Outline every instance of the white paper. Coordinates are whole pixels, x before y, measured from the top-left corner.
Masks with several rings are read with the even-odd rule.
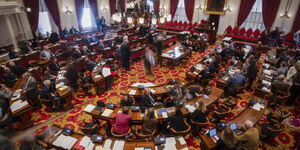
[[[95,145],[93,142],[90,142],[88,146],[88,148],[87,146],[85,150],[93,150]]]
[[[172,143],[176,144],[176,140],[175,137],[169,137],[167,138],[166,139],[166,143]]]
[[[150,89],[151,94],[152,93],[155,93],[156,91],[152,89]]]
[[[11,106],[10,107],[12,112],[14,112],[22,108],[27,105],[28,105],[28,102],[26,101],[18,100],[14,102],[13,102]]]
[[[110,149],[112,141],[111,139],[106,139],[103,147],[105,149]]]
[[[269,88],[265,87],[263,87],[262,90],[267,92],[271,92],[271,90]]]
[[[271,82],[264,80],[262,80],[262,83],[266,85],[271,86]]]
[[[71,149],[77,141],[77,139],[70,136],[66,136],[62,134],[53,142],[53,145],[64,148],[65,149]]]
[[[103,113],[100,115],[107,117],[109,117],[113,111],[114,110],[109,109],[105,109]]]
[[[190,112],[188,113],[193,113],[196,109],[194,106],[190,105],[185,105],[185,108]]]
[[[205,94],[202,96],[206,99],[210,98],[209,97],[209,96]]]
[[[181,145],[185,145],[186,143],[186,142],[183,137],[182,137],[178,138],[178,139]]]
[[[19,95],[17,95],[11,98],[13,102],[14,101],[20,99],[21,95],[20,93]]]
[[[263,69],[263,73],[269,75],[273,74],[272,73],[272,71],[270,70],[265,69],[264,71]]]
[[[64,83],[62,82],[58,84],[56,84],[56,88],[60,88],[60,87],[64,86]]]
[[[144,147],[136,147],[135,150],[144,150]]]
[[[109,76],[110,74],[111,76],[111,69],[106,67],[105,66],[102,70],[102,75],[105,77]]]
[[[95,75],[95,78],[100,78],[102,76],[100,75]]]
[[[252,108],[258,111],[261,111],[259,110],[264,108],[264,106],[259,103],[257,103],[253,105]]]
[[[97,146],[96,145],[95,150],[102,150],[104,148],[101,146]]]
[[[175,143],[168,143],[167,141],[165,145],[164,143],[165,149],[163,150],[177,150]]]
[[[186,148],[180,149],[183,150],[189,150],[188,147],[184,147]]]
[[[163,119],[164,118],[168,118],[167,112],[162,112]]]
[[[79,145],[84,147],[87,148],[91,141],[90,137],[86,136],[84,136],[81,140]]]
[[[130,90],[129,95],[135,95],[136,94],[136,90]]]
[[[113,150],[123,150],[125,142],[126,141],[116,140],[114,143]]]
[[[84,111],[88,112],[92,112],[95,108],[97,106],[90,104],[89,104],[85,107]]]

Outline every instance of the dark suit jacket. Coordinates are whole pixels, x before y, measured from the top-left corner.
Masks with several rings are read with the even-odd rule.
[[[53,71],[60,71],[60,67],[58,63],[53,62],[49,64],[49,68]]]
[[[13,66],[12,68],[11,66],[11,71],[16,75],[19,77],[21,77],[27,70],[27,68],[20,66]]]
[[[125,61],[129,61],[130,59],[130,49],[128,45],[126,45],[122,44],[120,49],[121,53],[122,60]]]
[[[126,106],[130,107],[128,106],[132,106],[133,102],[134,101],[130,98],[129,97],[127,101],[126,101],[122,99],[120,104],[122,107]]]
[[[155,44],[157,51],[156,51],[159,57],[162,53],[163,46],[163,42],[162,41],[158,41],[156,42],[155,43]]]
[[[175,116],[171,116],[170,118],[171,122],[170,127],[177,131],[182,131],[187,129],[187,127],[184,122],[184,117],[183,115],[177,116],[173,115]]]
[[[143,125],[142,123],[142,128],[140,132],[143,134],[150,134],[154,131],[152,130],[156,130],[157,128],[157,126],[159,122],[156,118],[152,119],[149,120],[149,119],[144,120]]]
[[[75,28],[71,28],[69,31],[69,34],[75,34],[79,33]]]
[[[11,84],[15,83],[17,79],[17,77],[14,73],[10,72],[6,72],[5,74],[4,72],[3,79],[4,79],[6,83]]]
[[[41,93],[40,92],[40,97],[43,99],[51,100],[55,98],[51,95],[51,92],[49,88],[45,86],[42,86]]]
[[[84,64],[86,64],[86,68],[90,71],[94,70],[93,69],[97,64],[96,63],[91,61],[88,61]]]
[[[153,103],[154,104],[149,96],[149,95],[144,94],[141,99],[142,103],[143,106],[148,107],[153,107]],[[157,102],[156,98],[151,94],[150,94],[152,98],[153,98],[155,102]]]
[[[49,40],[51,43],[55,43],[59,41],[59,37],[58,33],[54,32],[50,34]]]

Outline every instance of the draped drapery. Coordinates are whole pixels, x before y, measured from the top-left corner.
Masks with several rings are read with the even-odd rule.
[[[89,5],[90,3],[91,10],[94,16],[94,17],[98,17],[98,13],[97,0],[89,0]]]
[[[38,27],[39,13],[39,0],[23,0],[24,6],[26,7],[25,9],[26,11],[26,8],[30,8],[32,10],[29,12],[27,12],[28,19],[31,27],[32,32],[34,33],[33,35],[35,36],[35,31],[36,31]]]
[[[114,14],[116,6],[116,0],[109,0],[110,14],[112,16]]]
[[[266,28],[266,29],[270,29],[276,17],[281,0],[262,0],[262,9],[263,21]]]
[[[242,0],[240,5],[239,12],[237,20],[237,25],[239,26],[245,21],[251,10],[256,0]]]
[[[300,29],[300,6],[299,4],[298,10],[296,14],[292,28],[292,30],[291,31],[295,33]]]
[[[192,22],[193,17],[194,9],[195,0],[184,0],[185,8],[186,15],[190,23],[191,22]]]
[[[171,0],[170,3],[170,13],[172,17],[173,18],[176,12],[178,6],[179,0]]]
[[[81,19],[83,14],[84,4],[84,0],[75,0],[75,5],[77,17],[78,22],[79,30],[82,31],[82,26],[80,22],[81,22]]]
[[[54,22],[58,28],[59,32],[61,32],[61,27],[60,16],[59,9],[58,5],[57,0],[44,0],[45,3],[52,17]]]
[[[160,4],[160,0],[154,0],[154,11],[158,13],[159,13],[160,7],[159,9]]]
[[[121,12],[124,13],[125,11],[125,6],[126,0],[119,0],[119,4],[121,9]]]

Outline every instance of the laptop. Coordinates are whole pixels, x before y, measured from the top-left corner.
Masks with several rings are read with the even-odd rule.
[[[136,112],[140,111],[140,107],[138,106],[131,106],[131,110],[132,112]]]
[[[102,143],[103,139],[103,136],[101,135],[93,134],[91,140],[93,143]]]
[[[167,141],[166,140],[164,137],[155,137],[154,140],[154,142],[156,145],[163,144]]]
[[[219,137],[218,137],[216,128],[212,128],[214,129],[209,130],[209,135],[214,142],[216,143],[219,139]]]
[[[229,126],[233,131],[235,134],[239,135],[243,133],[243,130],[242,132],[239,128],[238,130],[238,127],[236,123],[231,123]]]

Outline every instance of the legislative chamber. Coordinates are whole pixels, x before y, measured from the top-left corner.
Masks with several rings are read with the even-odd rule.
[[[0,79],[0,150],[272,150],[293,150],[300,149],[300,0],[0,0]]]

